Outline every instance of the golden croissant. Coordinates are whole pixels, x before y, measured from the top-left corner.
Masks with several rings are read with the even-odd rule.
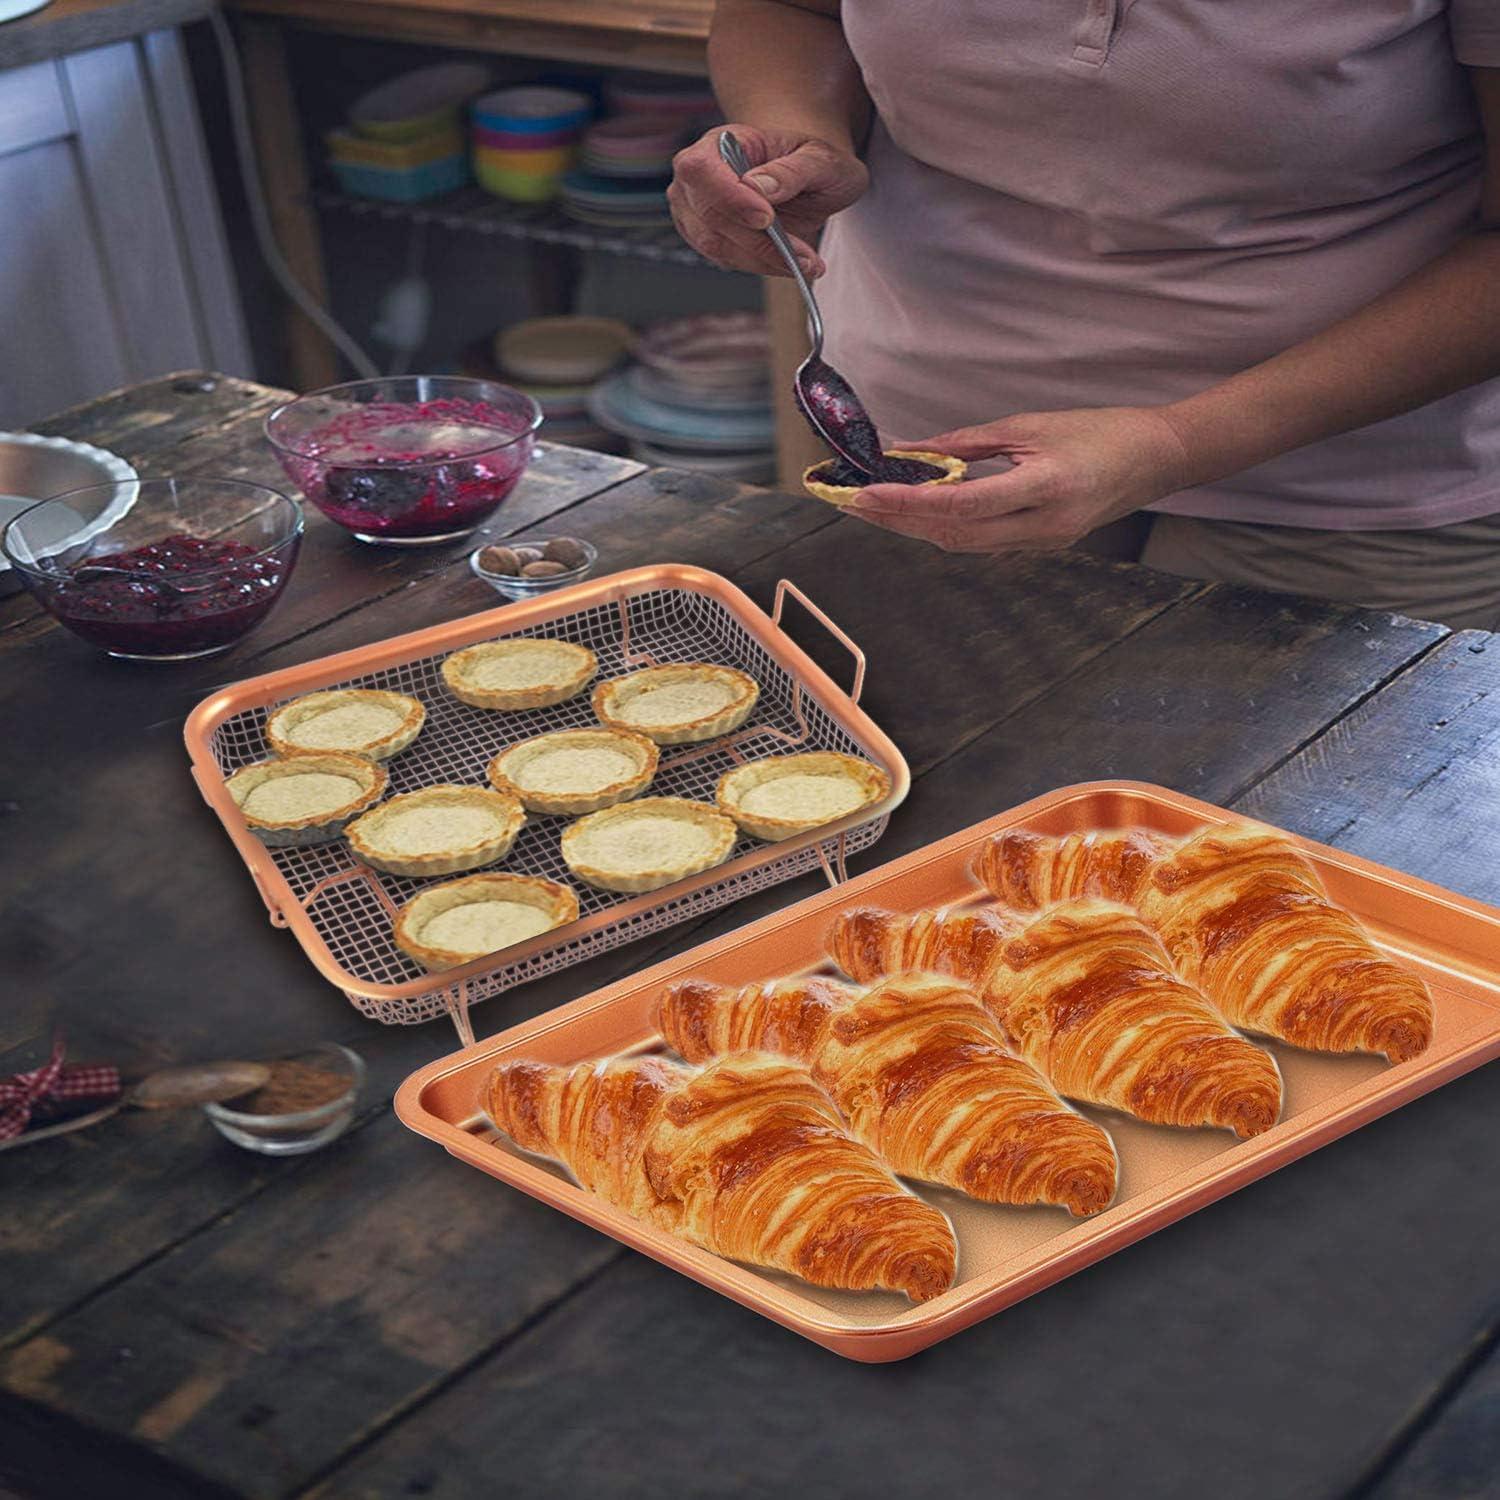
[[[1271,1055],[1234,1032],[1206,999],[1176,976],[1158,939],[1135,914],[1118,904],[1087,898],[1051,908],[1025,925],[996,909],[907,915],[862,908],[842,914],[830,936],[829,953],[857,981],[910,969],[937,968],[971,984],[997,1019],[1004,1037],[1062,1094],[1164,1125],[1227,1127],[1246,1137],[1270,1128],[1281,1112],[1281,1079]]]
[[[667,989],[657,1007],[657,1026],[668,1043],[691,1062],[746,1049],[778,1052],[805,1062],[843,1115],[850,1132],[904,1176],[951,1186],[984,1202],[1061,1204],[1077,1215],[1098,1212],[1113,1198],[1118,1170],[1113,1144],[1106,1132],[1068,1108],[1034,1070],[1007,1049],[993,1019],[970,990],[941,975],[908,973],[864,991],[822,977],[732,989],[690,980]]]
[[[1178,842],[1138,829],[1050,837],[1014,831],[990,840],[977,858],[976,873],[987,889],[1011,906],[1029,909],[1046,901],[1093,893],[1133,904],[1161,937],[1179,971],[1237,1025],[1314,1051],[1372,1051],[1398,1062],[1424,1051],[1432,1034],[1432,1004],[1422,979],[1381,954],[1351,916],[1329,901],[1315,872],[1287,837],[1260,825],[1237,821]]]
[[[581,1184],[641,1219],[725,1257],[796,1274],[819,1286],[857,1290],[892,1289],[922,1302],[948,1289],[956,1272],[957,1244],[946,1216],[904,1188],[869,1149],[847,1135],[831,1102],[803,1066],[766,1054],[736,1054],[697,1071],[654,1058],[616,1059],[567,1067],[520,1061],[498,1065],[487,1082],[484,1099],[492,1120],[523,1148],[564,1162]]]
[[[1172,840],[1144,829],[1130,828],[1122,830],[1093,830],[1056,837],[1012,829],[991,839],[980,850],[973,870],[980,883],[1007,906],[1019,911],[1031,911],[1084,895],[1135,906],[1145,881],[1157,860],[1172,847]]]
[[[1313,869],[1287,837],[1259,825],[1238,823],[1205,829],[1154,864],[1140,896],[1141,914],[1158,930],[1181,974],[1204,990],[1237,1025],[1311,1049],[1336,1052],[1369,1051],[1399,1062],[1422,1052],[1432,1039],[1432,1000],[1422,978],[1380,953],[1350,914],[1329,901]]]

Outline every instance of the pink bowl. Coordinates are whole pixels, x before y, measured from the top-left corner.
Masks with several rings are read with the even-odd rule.
[[[583,132],[581,126],[563,130],[531,133],[522,133],[490,129],[476,124],[472,128],[472,139],[475,145],[506,151],[532,151],[577,143]]]

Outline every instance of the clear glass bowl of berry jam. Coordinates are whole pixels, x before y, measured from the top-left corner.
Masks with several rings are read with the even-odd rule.
[[[422,546],[464,538],[497,510],[514,489],[530,459],[543,413],[530,397],[501,383],[464,377],[410,376],[351,382],[300,397],[272,411],[265,423],[266,435],[288,475],[312,504],[363,542]]]
[[[128,481],[135,500],[126,513],[80,542],[66,539],[119,503],[121,485],[103,484],[72,491],[26,508],[5,527],[0,544],[20,580],[45,609],[78,636],[119,658],[179,662],[231,648],[266,617],[283,591],[295,563],[304,525],[301,506],[280,492],[245,481],[195,478]]]

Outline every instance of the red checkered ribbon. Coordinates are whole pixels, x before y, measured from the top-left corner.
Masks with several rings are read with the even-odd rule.
[[[0,1140],[11,1139],[25,1132],[37,1108],[50,1113],[58,1106],[91,1099],[101,1105],[117,1098],[121,1091],[119,1071],[112,1065],[64,1065],[65,1040],[60,1033],[55,1039],[50,1059],[39,1068],[0,1079]]]

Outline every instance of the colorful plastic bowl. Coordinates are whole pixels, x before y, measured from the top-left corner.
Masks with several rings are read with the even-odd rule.
[[[521,134],[546,133],[579,128],[592,116],[593,106],[589,96],[574,90],[527,85],[496,90],[474,101],[472,112],[474,123],[486,129]]]
[[[483,162],[500,171],[539,175],[557,176],[569,170],[577,159],[577,147],[569,145],[538,150],[516,151],[503,151],[476,145],[473,154],[476,163]]]
[[[413,140],[432,133],[457,120],[466,101],[485,87],[491,77],[488,68],[475,63],[450,63],[421,68],[397,76],[360,97],[350,111],[350,122],[358,133],[375,139],[397,142]]]
[[[476,157],[473,163],[474,177],[481,187],[492,194],[515,202],[528,203],[547,202],[558,195],[564,175],[556,172],[542,174],[512,171]]]
[[[470,131],[472,145],[497,150],[536,150],[575,145],[581,140],[583,132],[580,126],[558,131],[526,133],[494,130],[475,124]]]

